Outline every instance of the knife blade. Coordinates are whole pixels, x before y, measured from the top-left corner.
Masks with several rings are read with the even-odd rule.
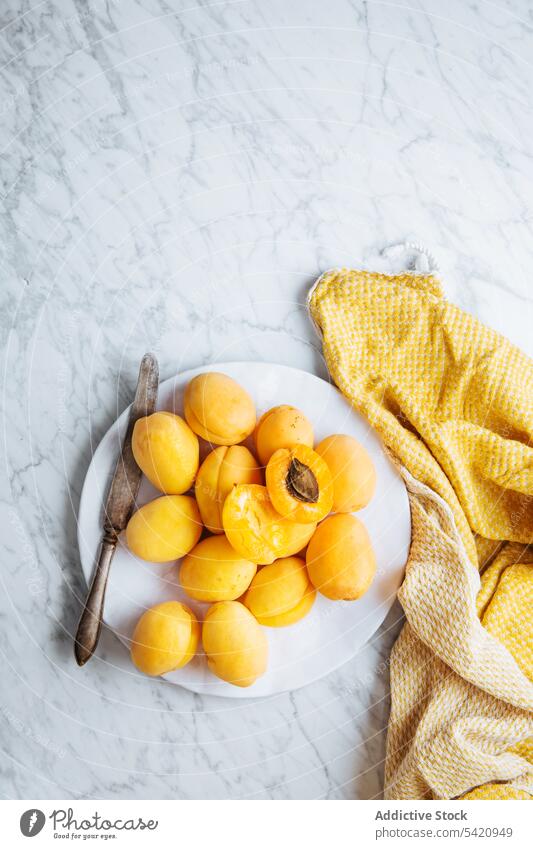
[[[118,535],[126,526],[133,509],[142,477],[142,473],[134,458],[131,444],[134,425],[137,420],[154,412],[157,399],[159,372],[157,360],[153,354],[146,353],[141,362],[135,395],[130,411],[127,428],[104,507],[103,536],[98,559],[85,605],[79,622],[74,645],[75,658],[79,666],[83,666],[92,656],[96,648],[101,630],[105,594],[110,567],[118,541]]]
[[[131,514],[142,478],[142,473],[134,458],[131,444],[133,428],[137,419],[149,415],[154,412],[157,398],[158,382],[158,368],[157,361],[152,354],[145,354],[141,362],[138,381],[134,399],[131,407],[128,424],[121,452],[118,459],[104,508],[104,531],[120,533],[126,526]]]

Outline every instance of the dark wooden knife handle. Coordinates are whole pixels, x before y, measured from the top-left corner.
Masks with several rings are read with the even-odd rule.
[[[105,595],[110,566],[117,546],[118,536],[114,531],[106,531],[103,537],[98,559],[88,595],[79,623],[75,639],[75,657],[79,666],[83,666],[92,656],[97,645],[101,629]]]

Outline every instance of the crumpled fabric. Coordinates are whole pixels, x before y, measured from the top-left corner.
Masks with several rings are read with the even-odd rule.
[[[391,654],[391,712],[388,729],[384,795],[386,799],[532,798],[533,790],[533,507],[533,362],[510,342],[446,300],[435,274],[387,275],[349,269],[334,269],[319,277],[307,299],[311,317],[322,338],[323,350],[330,376],[352,405],[369,420],[394,458],[406,483],[411,506],[412,538],[405,579],[398,595],[407,620]]]

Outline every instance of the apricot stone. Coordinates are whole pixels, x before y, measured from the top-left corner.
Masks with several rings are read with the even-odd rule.
[[[185,495],[166,495],[155,499],[137,510],[129,520],[126,530],[126,538],[127,544],[132,553],[144,560],[155,562],[165,562],[180,558],[189,552],[199,540],[202,529],[201,519],[195,499]]]
[[[309,541],[316,527],[316,523],[295,523],[281,516],[274,508],[265,487],[257,485],[237,485],[227,497],[223,509],[223,524],[226,535],[233,548],[246,558],[260,565],[270,564],[278,558],[291,556],[301,551]]]
[[[158,489],[167,494],[181,494],[187,491],[193,484],[199,463],[199,445],[197,436],[180,416],[161,411],[137,420],[134,427],[132,437],[132,449],[136,462],[150,482]]]
[[[186,420],[193,431],[207,441],[219,445],[232,445],[242,441],[253,432],[256,421],[255,405],[249,394],[235,381],[227,375],[216,372],[209,372],[198,375],[189,382],[184,394],[184,411]]]
[[[196,480],[195,493],[202,520],[205,525],[212,533],[219,534],[223,533],[222,518],[222,510],[226,497],[235,484],[262,484],[261,472],[257,463],[251,452],[244,446],[235,446],[220,446],[212,451],[206,458],[200,468]]]
[[[256,572],[256,565],[238,554],[232,547],[225,536],[213,536],[203,540],[183,559],[180,570],[180,583],[184,591],[193,599],[204,602],[215,602],[237,599],[247,590]]]
[[[376,473],[371,459],[364,447],[353,437],[341,434],[335,434],[325,438],[316,446],[315,450],[325,461],[329,468],[333,481],[334,496],[332,508],[334,512],[348,513],[362,509],[369,503],[374,494],[376,483]]]
[[[248,687],[266,671],[268,655],[268,643],[265,633],[252,614],[242,603],[235,601],[225,601],[213,605],[206,614],[202,630],[202,638],[208,666],[212,673],[223,680],[240,687]]]
[[[370,587],[376,571],[376,560],[368,533],[362,522],[350,514],[339,513],[326,518],[318,527],[309,544],[306,556],[307,569],[312,584],[325,596],[333,600],[358,600]]]
[[[292,624],[303,618],[311,609],[315,600],[316,592],[308,577],[305,561],[297,557],[288,557],[277,560],[272,564],[264,567],[257,573],[245,595],[243,601],[257,619],[260,624],[272,627],[279,627]]]
[[[303,413],[295,407],[288,405],[280,405],[269,410],[262,415],[257,424],[254,436],[257,454],[261,464],[266,465],[274,452],[281,448],[291,448],[299,444],[313,446],[314,437],[312,425]]]
[[[137,623],[133,636],[131,648],[131,658],[136,667],[145,674],[156,676],[184,666],[189,662],[196,652],[200,634],[200,627],[193,613],[187,606],[175,601],[169,601],[157,605],[145,611]]]

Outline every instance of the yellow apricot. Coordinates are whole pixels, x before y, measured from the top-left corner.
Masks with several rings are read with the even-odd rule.
[[[249,586],[257,570],[256,565],[240,556],[232,547],[225,536],[214,536],[201,540],[183,560],[180,569],[180,583],[184,591],[193,599],[205,602],[214,602],[238,599]]]
[[[294,624],[304,618],[310,611],[314,604],[316,596],[316,591],[311,582],[309,580],[306,590],[299,603],[290,610],[284,613],[269,617],[264,617],[259,620],[262,625],[270,627],[285,627]]]
[[[306,445],[312,448],[314,439],[313,428],[306,416],[298,409],[289,405],[280,405],[269,410],[262,415],[257,424],[254,436],[257,454],[261,464],[266,465],[274,452],[281,448],[291,448],[298,444]]]
[[[189,662],[196,652],[200,634],[200,627],[192,611],[186,606],[176,601],[169,601],[157,605],[145,611],[137,623],[132,639],[131,652],[132,661],[138,669],[148,675],[157,676],[184,666]]]
[[[333,486],[330,471],[324,461],[311,447],[299,444],[290,449],[280,448],[271,456],[266,468],[266,485],[271,500],[276,510],[282,515],[294,521],[303,523],[320,521],[330,512],[333,501]]]
[[[369,535],[363,523],[351,514],[339,513],[326,518],[318,527],[309,544],[306,556],[307,569],[312,584],[325,596],[333,600],[354,600],[363,596],[370,586],[376,572],[376,561]]]
[[[126,530],[126,538],[127,544],[132,553],[144,560],[155,562],[165,562],[180,558],[189,552],[199,540],[202,529],[201,518],[194,498],[183,495],[164,495],[149,502],[135,512],[129,520]]]
[[[256,421],[255,405],[249,394],[235,381],[227,375],[216,372],[209,372],[198,375],[188,383],[184,396],[184,411],[186,420],[193,431],[207,441],[219,445],[232,445],[242,441],[253,432]]]
[[[222,515],[225,533],[233,548],[244,557],[259,565],[270,564],[277,558],[290,556],[301,551],[309,541],[316,527],[316,523],[295,523],[281,516],[274,508],[265,486],[241,484],[234,487],[225,500]]]
[[[161,411],[137,420],[134,426],[132,437],[132,449],[136,462],[150,482],[158,489],[167,494],[182,494],[192,486],[199,464],[199,445],[197,436],[180,416]]]
[[[297,557],[289,557],[276,560],[273,564],[263,567],[255,576],[243,599],[243,603],[249,608],[260,624],[276,627],[292,624],[305,616],[313,606],[316,592],[308,577],[305,561]]]
[[[200,467],[196,480],[195,493],[202,520],[205,525],[212,533],[219,534],[223,533],[222,518],[222,510],[225,499],[235,484],[262,484],[261,471],[252,454],[245,446],[236,445],[234,446],[219,446],[208,455]]]
[[[316,446],[315,450],[325,461],[329,468],[333,481],[334,495],[332,508],[334,512],[347,513],[361,509],[367,505],[373,496],[376,484],[376,473],[371,459],[364,447],[353,437],[341,434],[335,434],[325,438]]]
[[[212,673],[223,680],[240,687],[248,687],[266,671],[268,655],[268,643],[265,633],[249,610],[238,601],[225,601],[212,605],[205,616],[202,631],[202,638],[208,666]]]

